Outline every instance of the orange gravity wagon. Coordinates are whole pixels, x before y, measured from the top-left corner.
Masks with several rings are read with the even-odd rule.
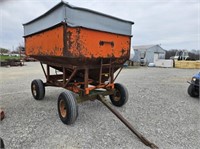
[[[78,114],[78,109],[77,102],[97,99],[99,95],[104,96],[110,95],[109,96],[113,105],[118,106],[124,105],[128,99],[128,93],[126,87],[118,83],[114,83],[118,75],[121,71],[125,62],[129,59],[131,40],[131,33],[133,22],[117,18],[112,16],[87,9],[73,6],[65,2],[61,2],[39,17],[23,25],[24,27],[24,32],[26,55],[30,56],[40,61],[46,80],[45,84],[41,79],[32,80],[31,87],[33,97],[37,100],[43,99],[45,95],[45,87],[49,86],[62,87],[67,90],[59,95],[58,102],[58,111],[61,121],[66,124],[71,124],[75,122]]]

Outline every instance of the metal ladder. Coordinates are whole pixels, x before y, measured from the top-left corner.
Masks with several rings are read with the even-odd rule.
[[[100,67],[99,80],[99,85],[101,85],[105,83],[103,82],[102,81],[102,76],[109,75],[107,77],[109,78],[111,76],[111,72],[112,66],[111,64],[112,62],[110,58],[109,63],[103,63],[103,59],[101,59]],[[103,68],[110,68],[108,70],[110,71],[107,72],[103,72]]]

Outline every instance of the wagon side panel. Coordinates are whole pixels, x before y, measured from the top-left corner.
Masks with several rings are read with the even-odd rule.
[[[63,40],[64,40],[63,37],[64,37],[63,32],[64,31],[63,26],[61,26],[41,32],[36,34],[25,37],[25,40],[26,54],[32,56],[63,56],[64,43]]]
[[[66,56],[79,57],[92,58],[127,58],[129,57],[130,49],[130,43],[131,37],[129,36],[122,35],[105,32],[78,27],[74,28],[72,27],[68,27],[67,30],[67,49]]]

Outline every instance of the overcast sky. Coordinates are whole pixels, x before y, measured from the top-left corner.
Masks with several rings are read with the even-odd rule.
[[[161,44],[161,48],[162,47],[167,50],[172,49],[200,49],[200,0],[81,0],[68,0],[68,2],[73,5],[90,9],[94,10],[118,17],[124,19],[132,21],[135,23],[132,27],[132,45],[138,45]],[[39,16],[47,11],[62,0],[0,0],[0,47],[7,48],[11,50],[15,49],[19,44],[24,45],[23,34],[23,28],[22,24],[27,22]]]

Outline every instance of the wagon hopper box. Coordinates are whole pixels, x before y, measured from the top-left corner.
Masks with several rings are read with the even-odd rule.
[[[126,87],[123,85],[118,83],[114,83],[124,64],[129,58],[130,53],[131,33],[133,22],[128,21],[95,11],[70,5],[64,2],[61,2],[44,14],[33,20],[23,25],[24,27],[24,32],[26,55],[34,58],[40,61],[46,80],[45,84],[41,79],[32,81],[31,88],[33,97],[37,100],[43,99],[45,95],[45,87],[50,86],[62,87],[68,89],[58,97],[58,111],[61,121],[65,124],[73,124],[78,116],[78,109],[77,102],[99,99],[104,104],[114,113],[133,131],[128,124],[119,113],[115,112],[109,104],[104,100],[104,96],[109,96],[112,103],[116,106],[122,106],[128,101],[128,93]],[[141,140],[147,145],[151,146],[153,145],[142,137]],[[60,72],[59,74],[51,74],[50,68]],[[72,92],[77,93],[76,98]],[[140,136],[137,132],[136,136]]]
[[[131,29],[133,22],[127,21],[121,19],[97,12],[88,9],[76,7],[64,2],[60,2],[60,3],[41,16],[25,24],[24,24],[24,33],[26,53],[27,55],[39,60],[42,64],[47,64],[47,73],[45,73],[47,80],[47,84],[61,86],[79,94],[84,88],[84,93],[87,94],[95,88],[114,88],[114,72],[123,66],[124,62],[129,58],[131,38]],[[49,66],[62,72],[63,72],[63,75],[51,76],[49,73]],[[110,78],[109,84],[103,83],[108,80]],[[64,78],[62,82],[58,81],[60,78]],[[88,84],[96,86],[94,87],[88,87]],[[77,87],[82,84],[82,88]]]

